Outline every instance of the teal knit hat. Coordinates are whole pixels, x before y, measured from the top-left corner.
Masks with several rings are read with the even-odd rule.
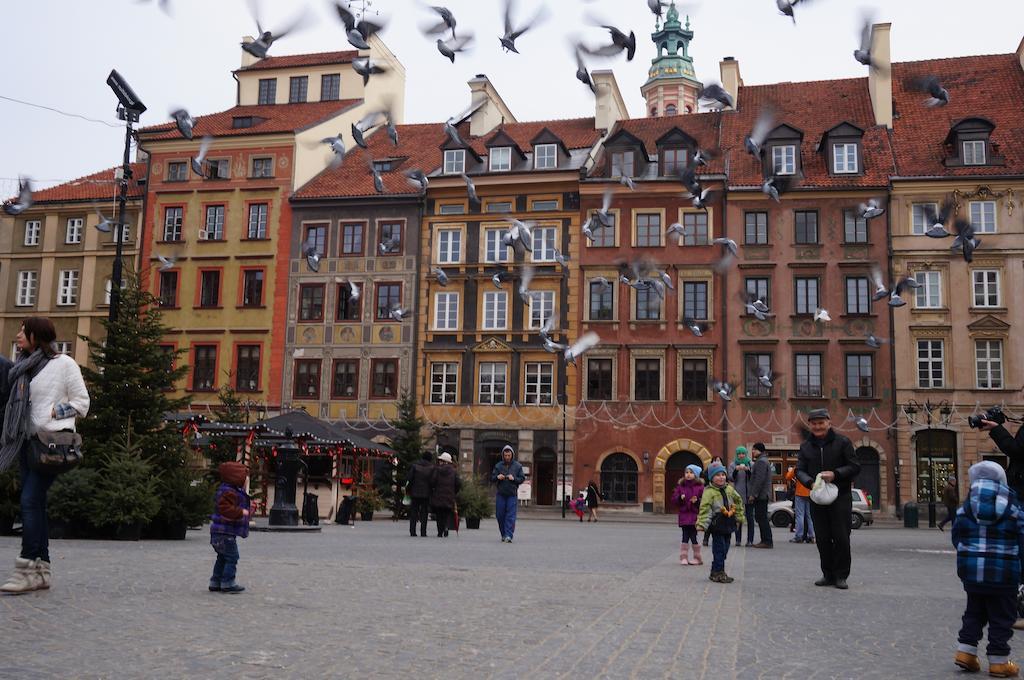
[[[748,454],[748,450],[745,446],[739,445],[741,446],[736,447],[735,452],[737,456],[742,455],[746,456]]]

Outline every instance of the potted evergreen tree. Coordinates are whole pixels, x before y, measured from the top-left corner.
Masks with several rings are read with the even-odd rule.
[[[360,489],[357,494],[355,500],[355,510],[360,513],[362,521],[372,521],[374,511],[382,508],[384,499],[378,491],[372,486],[367,486]]]
[[[466,518],[466,529],[479,529],[481,519],[493,516],[494,512],[494,503],[488,487],[482,484],[472,476],[464,481],[458,495],[459,516]]]
[[[153,473],[153,466],[141,456],[142,447],[138,439],[117,435],[99,456],[99,479],[96,485],[93,509],[93,523],[103,529],[104,533],[117,540],[139,540],[143,524],[151,520],[161,508],[161,501],[157,495],[158,480]]]
[[[48,496],[47,509],[50,538],[86,538],[92,535],[94,530],[91,522],[94,515],[95,498],[100,479],[99,471],[91,468],[79,467],[57,478],[50,490]]]

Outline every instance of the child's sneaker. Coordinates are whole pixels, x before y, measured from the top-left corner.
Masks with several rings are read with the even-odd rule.
[[[978,672],[981,668],[980,662],[977,655],[962,651],[958,651],[955,656],[954,661],[955,665],[968,672]]]
[[[1018,677],[1020,668],[1019,665],[1011,661],[1007,661],[1003,663],[991,663],[989,666],[989,674],[991,677],[1006,678]]]

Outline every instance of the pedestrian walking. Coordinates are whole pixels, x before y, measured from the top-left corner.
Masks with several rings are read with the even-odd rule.
[[[711,480],[710,486],[704,490],[700,503],[697,524],[698,528],[712,534],[712,562],[709,580],[720,583],[732,583],[734,579],[725,573],[725,562],[728,554],[731,538],[736,529],[736,524],[742,524],[744,517],[744,501],[728,482],[726,468],[719,464],[714,464],[709,467],[708,473]]]
[[[420,460],[414,462],[410,468],[407,480],[406,488],[411,500],[411,504],[409,512],[409,530],[412,537],[416,536],[417,522],[419,526],[419,536],[426,537],[426,528],[429,517],[431,482],[434,470],[433,457],[429,451],[423,451]]]
[[[587,511],[586,500],[586,494],[585,490],[581,490],[576,498],[570,504],[573,510],[582,524],[583,518]]]
[[[728,469],[728,476],[737,492],[742,498],[747,499],[752,470],[752,462],[745,446],[738,446],[735,450],[735,457]],[[745,509],[745,523],[747,530],[746,547],[753,546],[754,528],[754,509],[753,504],[746,504]],[[743,526],[739,525],[735,537],[735,543],[738,548],[741,544]]]
[[[678,507],[678,525],[681,530],[680,565],[687,565],[692,564],[697,565],[703,564],[701,556],[701,546],[697,539],[697,519],[699,511],[699,506],[704,489],[704,485],[700,478],[701,470],[699,466],[692,464],[686,467],[683,477],[679,479],[672,498],[673,502]],[[691,559],[690,555],[690,548],[691,544],[693,555]]]
[[[435,517],[438,537],[447,537],[453,520],[457,494],[461,488],[461,481],[453,464],[452,456],[445,451],[438,458],[438,465],[433,468],[430,485],[430,503]]]
[[[790,543],[815,543],[813,524],[810,517],[810,489],[802,484],[796,477],[796,467],[790,467],[786,474],[786,479],[793,484],[793,504],[794,516],[793,525],[795,534]]]
[[[502,449],[502,460],[495,465],[491,474],[491,482],[497,485],[495,508],[495,513],[501,534],[503,542],[512,543],[517,513],[518,496],[518,487],[526,478],[521,464],[514,459],[514,449],[508,444]]]
[[[587,520],[589,522],[591,521],[598,522],[598,509],[600,502],[604,498],[599,489],[592,479],[588,485],[586,492],[586,500],[590,515]]]
[[[15,572],[0,588],[2,593],[17,594],[51,588],[52,570],[48,546],[47,493],[56,476],[31,468],[30,463],[30,448],[37,432],[75,431],[75,418],[87,415],[91,402],[78,364],[71,357],[57,352],[55,347],[56,331],[51,319],[43,317],[29,317],[24,320],[16,338],[18,353],[17,363],[0,366],[6,378],[0,385],[5,403],[2,437],[0,441],[0,471],[6,470],[17,461],[20,467],[21,492],[20,505],[22,524],[21,552],[15,563]]]
[[[947,510],[945,518],[938,524],[939,529],[943,531],[946,524],[954,520],[959,504],[959,495],[955,475],[949,475],[945,486],[942,492],[942,501]]]
[[[249,531],[250,502],[245,483],[249,471],[243,463],[230,461],[218,465],[218,474],[221,482],[215,494],[214,509],[211,525],[211,544],[217,555],[209,585],[209,591],[235,594],[243,592],[245,588],[237,583],[236,579],[239,556],[237,538],[247,538]]]
[[[767,512],[768,503],[771,497],[772,485],[771,480],[772,472],[769,460],[763,442],[757,442],[752,446],[755,456],[747,503],[754,505],[754,516],[758,526],[760,542],[754,545],[753,548],[769,549],[773,548],[773,538]],[[749,512],[747,516],[749,522]]]
[[[1000,465],[990,461],[973,464],[969,470],[970,486],[967,501],[956,513],[952,529],[952,542],[957,552],[957,572],[967,594],[967,602],[962,621],[954,663],[962,669],[972,672],[980,671],[978,648],[986,623],[988,627],[988,644],[986,649],[990,677],[1018,677],[1019,665],[1009,660],[1010,643],[1017,614],[1017,590],[1021,578],[1020,545],[1024,537],[1024,514],[1017,504],[1016,494],[1008,487],[1006,473]]]

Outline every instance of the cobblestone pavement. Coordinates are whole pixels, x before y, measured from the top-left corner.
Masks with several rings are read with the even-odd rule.
[[[133,678],[137,677],[372,678],[788,678],[925,679],[958,677],[951,661],[964,600],[947,535],[937,531],[867,528],[853,532],[854,562],[849,591],[812,587],[818,572],[815,546],[789,544],[779,531],[776,550],[731,549],[726,570],[738,580],[729,586],[707,581],[708,567],[678,565],[678,530],[673,526],[615,523],[583,524],[573,521],[520,521],[514,544],[501,544],[494,521],[446,539],[408,537],[407,525],[384,520],[350,527],[326,526],[321,534],[254,534],[242,542],[239,580],[250,589],[237,597],[206,592],[213,556],[206,533],[191,532],[185,542],[53,541],[54,590],[0,599],[0,678]],[[18,539],[2,538],[0,556],[13,564]]]

